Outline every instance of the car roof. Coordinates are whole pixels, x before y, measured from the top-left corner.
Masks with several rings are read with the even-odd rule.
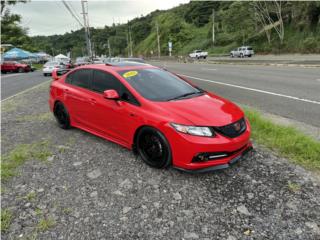
[[[97,64],[84,65],[84,66],[77,67],[77,69],[91,69],[110,70],[116,71],[123,70],[138,69],[154,68],[158,68],[152,65],[134,62],[117,62],[115,63]]]

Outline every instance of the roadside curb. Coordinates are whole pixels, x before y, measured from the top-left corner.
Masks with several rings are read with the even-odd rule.
[[[206,61],[192,61],[186,62],[178,61],[170,59],[163,59],[157,60],[153,59],[148,61],[153,62],[172,62],[179,63],[184,64],[182,63],[197,64],[217,64],[236,65],[245,65],[262,66],[266,66],[285,67],[293,67],[312,68],[320,68],[320,64],[305,64],[285,63],[268,63],[248,62],[240,62],[218,61],[214,61],[210,60]]]

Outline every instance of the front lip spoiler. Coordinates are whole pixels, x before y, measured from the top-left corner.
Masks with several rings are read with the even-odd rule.
[[[229,163],[223,164],[205,168],[190,170],[191,169],[186,169],[173,166],[173,168],[178,169],[176,170],[182,171],[187,173],[191,173],[195,174],[200,173],[206,173],[215,171],[225,169],[230,167],[240,160],[251,151],[253,150],[253,147],[251,146],[247,147],[242,153],[230,160]]]

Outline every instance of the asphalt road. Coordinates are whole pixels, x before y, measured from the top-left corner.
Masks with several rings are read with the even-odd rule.
[[[247,65],[209,64],[201,64],[165,62],[152,62],[152,64],[164,67],[171,71],[182,74],[201,87],[238,103],[254,107],[266,112],[274,114],[299,121],[313,126],[320,127],[320,68],[282,67]]]
[[[5,99],[16,94],[21,92],[25,90],[47,81],[51,79],[50,77],[45,77],[43,76],[41,71],[34,71],[36,72],[24,73],[15,73],[1,74],[1,100]]]
[[[238,103],[254,107],[260,109],[265,112],[296,120],[313,126],[320,127],[320,68],[281,67],[246,65],[210,64],[192,64],[168,62],[152,62],[153,65],[164,66],[169,70],[185,75],[191,80],[201,87]],[[50,80],[51,78],[43,76],[41,72],[37,71],[32,73],[12,74],[6,74],[1,76],[2,100],[21,92],[34,86]]]

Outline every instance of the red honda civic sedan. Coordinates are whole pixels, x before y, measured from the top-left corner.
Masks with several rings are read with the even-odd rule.
[[[134,151],[144,162],[153,167],[160,168],[171,166],[182,170],[194,172],[202,172],[226,168],[238,160],[252,148],[250,140],[250,126],[241,109],[233,103],[214,94],[201,89],[182,77],[160,68],[146,64],[129,62],[119,62],[121,63],[88,65],[76,68],[59,77],[55,73],[50,88],[49,105],[60,127],[64,129],[75,127],[119,144]]]

